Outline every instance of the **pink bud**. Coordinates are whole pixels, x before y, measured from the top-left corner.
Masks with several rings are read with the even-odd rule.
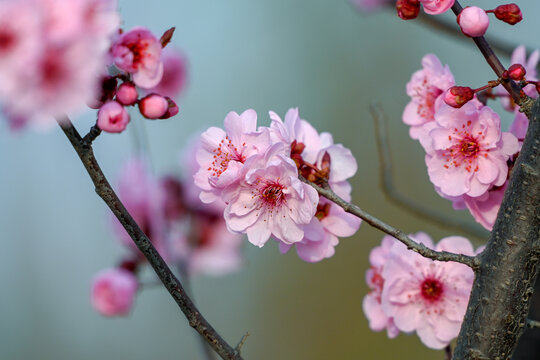
[[[489,25],[489,18],[485,11],[479,7],[473,6],[468,6],[462,10],[462,12],[458,15],[457,20],[462,32],[466,35],[472,37],[479,37],[484,35]]]
[[[520,64],[512,64],[505,73],[507,76],[509,78],[516,81],[520,81],[523,80],[524,76],[525,76],[526,72],[525,68]]]
[[[93,280],[91,291],[91,302],[94,309],[104,316],[117,316],[126,315],[132,307],[138,285],[137,280],[132,272],[122,269],[113,268],[104,270],[96,275]]]
[[[469,101],[473,99],[474,95],[474,90],[469,87],[453,86],[445,92],[444,100],[446,104],[455,108],[459,108]]]
[[[400,18],[404,20],[408,20],[416,18],[418,16],[420,9],[420,2],[417,0],[398,0],[396,3],[396,7],[397,13]]]
[[[496,8],[493,12],[498,19],[507,23],[511,25],[514,25],[519,22],[523,19],[521,11],[518,5],[511,3],[512,4],[501,5]]]
[[[134,84],[130,82],[125,82],[120,85],[117,90],[116,97],[116,101],[125,106],[129,106],[136,103],[138,97],[138,93],[136,88]]]
[[[158,119],[166,115],[169,108],[169,103],[166,98],[158,94],[152,93],[143,98],[139,102],[139,110],[143,116],[149,119]]]
[[[125,130],[130,120],[129,114],[122,105],[115,101],[111,101],[106,103],[102,106],[98,112],[98,117],[97,124],[100,129],[107,132],[114,133],[119,133]]]
[[[164,115],[159,118],[161,119],[167,119],[176,115],[179,111],[179,109],[177,105],[173,100],[168,97],[165,97],[166,101],[167,99],[168,106],[167,110]]]

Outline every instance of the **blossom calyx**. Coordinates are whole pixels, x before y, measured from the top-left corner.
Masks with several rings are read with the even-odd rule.
[[[494,9],[493,11],[495,15],[498,19],[507,23],[511,25],[514,25],[519,22],[523,19],[522,13],[518,5],[514,3],[509,4],[501,5]]]
[[[446,104],[455,108],[460,108],[469,101],[473,99],[474,95],[474,90],[469,87],[454,86],[447,90],[444,96],[444,100]]]
[[[400,18],[404,20],[409,20],[414,19],[418,16],[420,9],[420,2],[417,0],[398,0],[396,3],[396,7],[397,13]]]

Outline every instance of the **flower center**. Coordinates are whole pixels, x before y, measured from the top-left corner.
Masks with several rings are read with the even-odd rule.
[[[142,66],[142,62],[146,54],[145,54],[149,45],[147,41],[145,41],[138,39],[140,40],[130,43],[126,44],[126,47],[129,49],[133,56],[133,60],[132,62],[134,67],[137,68],[140,66]]]
[[[421,287],[421,294],[424,299],[430,302],[434,302],[438,301],[441,297],[444,291],[443,284],[439,280],[432,278],[427,278],[422,282]]]
[[[315,215],[319,221],[320,220],[321,220],[328,216],[330,209],[331,204],[330,203],[326,203],[322,204],[320,202],[317,206],[317,210]]]
[[[259,193],[259,197],[265,205],[269,206],[272,208],[285,202],[285,195],[283,192],[284,186],[277,182],[273,181],[267,183],[261,188]]]
[[[442,153],[448,163],[443,166],[448,169],[452,166],[458,167],[464,164],[466,172],[477,172],[479,169],[477,164],[476,166],[476,160],[482,151],[481,145],[479,140],[484,138],[483,132],[479,131],[474,137],[468,130],[468,128],[471,124],[470,120],[466,125],[462,125],[462,129],[460,130],[456,128],[453,129],[453,134],[448,136],[449,140],[455,143]],[[487,152],[483,155],[487,157]]]
[[[225,139],[222,139],[217,148],[213,150],[213,160],[211,165],[207,170],[212,172],[211,176],[215,177],[219,177],[228,167],[229,162],[232,160],[238,161],[244,163],[246,159],[238,149],[227,136]],[[247,145],[243,142],[242,146],[243,148]]]
[[[0,50],[1,52],[5,52],[9,51],[12,46],[13,48],[13,46],[15,42],[15,38],[14,34],[6,31],[2,32],[0,32]]]

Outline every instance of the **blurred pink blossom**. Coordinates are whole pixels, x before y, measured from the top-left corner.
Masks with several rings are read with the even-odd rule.
[[[127,315],[131,309],[133,305],[138,286],[137,280],[135,276],[132,272],[119,268],[113,268],[104,270],[97,274],[92,281],[91,296],[91,302],[94,309],[104,316],[120,316]]]
[[[449,9],[454,5],[455,0],[420,0],[423,6],[424,10],[427,14],[434,15],[440,14],[445,12]]]
[[[148,89],[148,93],[155,93],[175,99],[177,99],[185,87],[187,80],[187,61],[184,55],[177,50],[168,47],[163,50],[161,58],[163,63],[163,75],[159,83],[155,87]]]

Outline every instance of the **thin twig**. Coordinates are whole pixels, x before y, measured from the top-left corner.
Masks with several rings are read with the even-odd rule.
[[[379,106],[371,105],[370,110],[374,122],[376,133],[376,141],[378,150],[380,167],[380,180],[382,189],[387,198],[412,213],[422,218],[442,226],[470,234],[480,239],[485,239],[489,233],[478,226],[472,226],[466,222],[459,221],[433,209],[428,208],[406,197],[397,191],[394,185],[393,178],[392,162],[388,137],[387,122],[383,112]]]
[[[540,321],[529,319],[527,321],[527,327],[530,328],[540,328]]]
[[[82,140],[82,141],[85,146],[91,146],[92,142],[101,134],[101,130],[96,124],[94,125],[93,125],[87,135],[86,134]]]
[[[100,168],[91,146],[84,142],[80,135],[71,122],[67,117],[56,119],[77,153],[93,182],[97,193],[109,207],[153,268],[157,275],[187,318],[190,326],[200,333],[215,351],[224,359],[231,359],[238,360],[242,358],[237,351],[227,343],[207,321],[195,306],[178,280],[142,230],[138,226],[117,196]]]
[[[246,332],[241,339],[235,348],[238,353],[240,354],[241,352],[241,350],[250,334],[249,332]]]
[[[416,242],[408,236],[401,230],[393,227],[387,224],[366,212],[356,205],[347,202],[341,198],[330,189],[321,187],[311,182],[300,176],[300,180],[310,185],[317,190],[319,194],[341,207],[347,212],[352,214],[360,218],[370,225],[395,238],[407,246],[407,248],[425,257],[433,260],[458,262],[466,265],[476,270],[478,262],[476,257],[453,253],[444,251],[440,252],[431,249],[421,243]]]

